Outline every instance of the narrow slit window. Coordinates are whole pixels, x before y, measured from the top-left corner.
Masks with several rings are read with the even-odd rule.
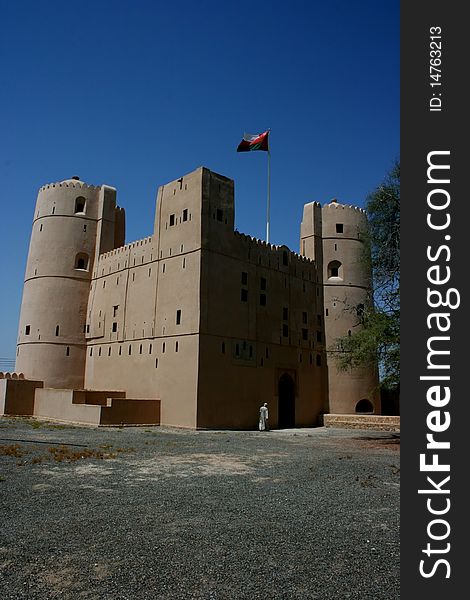
[[[112,327],[112,332],[117,332],[117,322],[113,322]]]
[[[188,219],[188,209],[184,209],[183,212],[183,219],[182,217],[183,222],[186,222]]]
[[[56,337],[60,335],[59,334],[60,328],[58,324],[55,329],[55,335]]]
[[[181,324],[181,316],[182,312],[179,308],[176,313],[176,324],[179,325]]]
[[[30,325],[26,325],[25,328],[25,335],[30,335],[31,326]]]
[[[66,356],[70,356],[70,348],[68,345],[66,348]]]
[[[169,218],[169,224],[170,226],[174,226],[175,224],[175,214],[171,214]]]

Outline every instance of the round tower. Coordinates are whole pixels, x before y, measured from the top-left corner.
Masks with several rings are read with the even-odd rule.
[[[114,248],[115,189],[107,186],[90,186],[74,177],[67,180],[41,187],[38,194],[34,217],[25,277],[19,327],[16,364],[16,370],[23,373],[27,379],[43,380],[46,387],[83,389],[86,349],[85,330],[86,312],[93,266],[97,253]]]
[[[326,346],[327,350],[329,403],[330,414],[374,413],[381,414],[378,387],[378,371],[376,363],[369,367],[340,372],[336,366],[334,346],[337,338],[352,335],[360,326],[362,312],[370,301],[371,287],[371,275],[364,261],[364,245],[361,234],[367,227],[367,218],[364,210],[356,207],[339,204],[335,198],[322,208],[323,272]]]

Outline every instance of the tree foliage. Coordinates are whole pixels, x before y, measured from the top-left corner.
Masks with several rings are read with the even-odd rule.
[[[400,364],[400,165],[397,161],[380,186],[367,197],[365,208],[368,219],[368,230],[362,233],[364,244],[363,267],[372,273],[372,295],[369,303],[358,313],[358,324],[357,331],[336,341],[337,363],[341,370],[378,363],[382,387],[396,390],[399,386]],[[357,311],[357,307],[348,308]]]

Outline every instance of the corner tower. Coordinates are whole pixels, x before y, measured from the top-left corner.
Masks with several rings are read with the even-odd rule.
[[[85,331],[86,311],[93,266],[99,254],[111,250],[124,243],[124,211],[116,207],[116,189],[106,186],[90,186],[75,177],[71,179],[41,187],[38,194],[33,223],[25,276],[18,337],[16,369],[30,379],[43,380],[46,387],[83,389],[86,350]]]
[[[366,368],[343,371],[337,370],[334,346],[337,338],[353,334],[360,326],[361,314],[371,297],[371,275],[364,263],[364,245],[360,235],[367,229],[367,219],[365,211],[357,207],[340,204],[335,199],[322,208],[323,274],[325,325],[328,371],[329,407],[330,413],[347,414],[359,412],[380,413],[377,364],[372,364]]]

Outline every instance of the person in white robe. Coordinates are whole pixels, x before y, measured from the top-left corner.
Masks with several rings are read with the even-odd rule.
[[[265,403],[260,407],[259,426],[259,430],[262,431],[268,430],[268,410],[267,403]]]

